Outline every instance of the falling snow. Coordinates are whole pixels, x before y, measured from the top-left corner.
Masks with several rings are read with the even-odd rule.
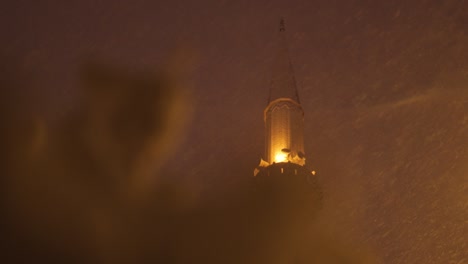
[[[349,247],[368,252],[383,263],[468,263],[468,2],[461,0],[433,1],[243,1],[187,1],[163,3],[144,1],[95,1],[83,0],[45,3],[17,1],[4,6],[0,12],[2,39],[2,53],[18,59],[21,70],[36,77],[31,82],[47,105],[43,112],[51,118],[62,115],[78,101],[80,86],[75,74],[85,59],[101,60],[132,68],[151,68],[162,64],[176,48],[190,49],[194,56],[189,77],[194,113],[176,152],[161,173],[182,182],[188,182],[205,199],[221,200],[227,192],[231,198],[257,165],[264,149],[263,110],[267,103],[273,58],[277,48],[276,25],[280,15],[286,18],[289,48],[298,86],[300,99],[305,112],[305,148],[308,164],[316,171],[324,190],[324,206],[317,222],[327,223],[330,235]]]

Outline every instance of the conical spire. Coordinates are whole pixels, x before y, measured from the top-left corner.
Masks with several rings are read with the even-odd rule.
[[[277,99],[282,98],[286,98],[291,99],[299,103],[299,98],[297,90],[296,82],[292,65],[289,55],[286,38],[285,34],[286,34],[284,19],[281,17],[279,27],[279,48],[274,65],[270,88],[269,103]]]

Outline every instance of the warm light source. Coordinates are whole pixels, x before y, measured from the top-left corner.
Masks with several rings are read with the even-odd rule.
[[[275,162],[286,162],[287,160],[287,154],[285,153],[280,152],[276,154],[275,157]]]

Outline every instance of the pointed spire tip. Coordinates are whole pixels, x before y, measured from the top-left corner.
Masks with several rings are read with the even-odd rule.
[[[279,30],[281,32],[285,31],[285,22],[283,17],[280,17],[280,21]]]

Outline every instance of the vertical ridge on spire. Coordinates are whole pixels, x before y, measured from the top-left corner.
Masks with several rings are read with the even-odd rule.
[[[271,79],[270,88],[270,93],[268,103],[281,98],[291,99],[299,103],[299,99],[293,67],[290,58],[287,44],[286,35],[285,22],[283,17],[281,16],[279,26],[279,46],[278,53],[276,57],[276,61],[274,63],[273,74]]]

